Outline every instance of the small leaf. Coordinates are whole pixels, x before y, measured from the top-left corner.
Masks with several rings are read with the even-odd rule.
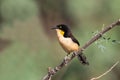
[[[108,40],[112,39],[110,38],[110,37],[106,39]]]
[[[103,39],[106,39],[104,36]]]
[[[116,40],[112,40],[112,42],[116,42]]]

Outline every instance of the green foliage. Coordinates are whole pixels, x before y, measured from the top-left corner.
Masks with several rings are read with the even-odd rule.
[[[118,41],[114,39],[110,38],[113,36],[108,37],[110,36],[106,34],[104,34],[99,40],[95,41],[96,46],[103,52],[108,48],[104,45],[111,44],[111,43],[114,44],[120,44],[120,41]],[[99,33],[98,29],[97,31],[93,32],[93,36],[94,36]]]

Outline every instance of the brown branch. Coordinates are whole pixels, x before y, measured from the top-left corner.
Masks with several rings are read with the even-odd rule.
[[[110,66],[112,67],[105,72],[99,76],[89,79],[92,80],[97,80],[109,73],[119,62],[118,60],[113,66]]]
[[[115,22],[113,22],[113,23],[106,27],[101,31],[89,40],[84,46],[79,49],[79,51],[75,52],[72,53],[72,57],[71,55],[70,57],[66,59],[66,56],[64,59],[61,63],[61,64],[56,67],[52,69],[53,68],[48,68],[48,72],[47,75],[42,79],[45,80],[51,80],[51,77],[54,75],[65,66],[76,56],[79,54],[82,54],[83,51],[93,43],[101,37],[102,37],[102,35],[113,28],[118,25],[120,25],[120,19]]]

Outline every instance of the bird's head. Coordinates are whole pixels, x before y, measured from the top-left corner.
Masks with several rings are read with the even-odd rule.
[[[51,29],[55,29],[63,35],[66,33],[70,32],[70,30],[68,26],[64,24],[61,24],[57,25]]]

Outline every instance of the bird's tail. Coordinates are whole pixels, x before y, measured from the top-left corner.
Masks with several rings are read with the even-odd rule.
[[[89,65],[89,63],[86,58],[86,56],[82,53],[83,54],[78,54],[78,56],[77,56],[80,62],[85,65]]]

